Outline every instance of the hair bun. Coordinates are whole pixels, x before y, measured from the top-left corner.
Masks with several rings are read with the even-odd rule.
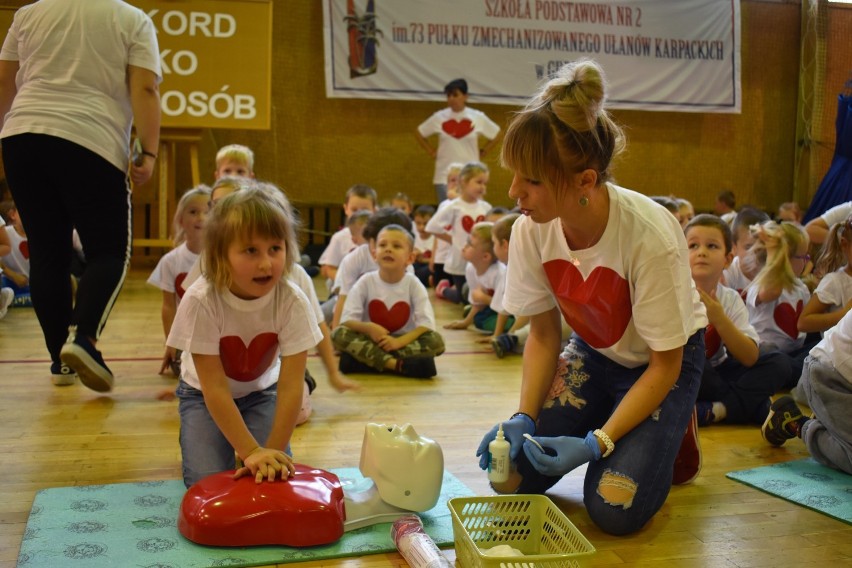
[[[577,132],[586,132],[594,130],[603,108],[605,97],[605,82],[603,70],[596,62],[588,59],[581,59],[565,65],[557,72],[556,76],[545,85],[539,97],[541,106],[547,105],[550,109],[564,124]]]

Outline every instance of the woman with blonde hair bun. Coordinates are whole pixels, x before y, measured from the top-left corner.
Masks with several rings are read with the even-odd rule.
[[[588,462],[583,499],[592,520],[609,534],[624,535],[640,530],[663,505],[672,483],[693,480],[701,465],[693,412],[704,361],[704,331],[708,317],[692,281],[685,238],[676,218],[647,197],[611,183],[611,163],[624,147],[624,134],[606,110],[606,85],[602,68],[592,60],[579,60],[564,66],[512,120],[505,137],[501,163],[515,174],[509,192],[523,216],[513,227],[504,306],[509,313],[531,317],[530,334],[525,348],[520,399],[515,413],[502,423],[515,469],[508,482],[493,485],[497,492],[543,493],[572,470]],[[483,438],[477,453],[484,470],[488,465],[488,443],[496,437],[497,425]],[[561,316],[575,333],[560,354]]]

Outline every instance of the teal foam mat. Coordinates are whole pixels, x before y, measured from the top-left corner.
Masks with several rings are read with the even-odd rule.
[[[44,489],[36,494],[22,542],[17,566],[23,568],[74,566],[93,568],[122,566],[168,568],[195,568],[219,566],[243,567],[384,553],[396,550],[390,536],[390,523],[383,523],[348,532],[337,542],[329,545],[306,548],[282,547],[219,548],[197,545],[181,536],[176,526],[178,511],[185,489],[180,479],[146,482]],[[453,544],[451,516],[447,504],[448,499],[473,495],[472,491],[453,475],[445,471],[440,498],[436,506],[428,512],[420,513],[426,531],[440,546]],[[330,470],[343,480],[364,479],[356,467]]]
[[[852,525],[852,476],[840,471],[824,466],[809,458],[740,471],[730,472],[725,476],[765,492],[827,515]]]

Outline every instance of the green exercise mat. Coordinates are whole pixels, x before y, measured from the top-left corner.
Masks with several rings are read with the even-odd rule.
[[[75,566],[90,568],[125,566],[159,568],[195,568],[219,566],[242,567],[374,554],[396,551],[390,536],[390,523],[383,523],[348,532],[336,543],[317,547],[297,548],[279,546],[240,548],[220,548],[197,545],[181,536],[176,527],[178,511],[185,489],[180,479],[147,482],[53,488],[39,491],[36,495],[23,537],[17,566],[22,568]],[[453,544],[452,521],[447,502],[450,498],[474,495],[472,491],[453,475],[445,471],[440,498],[436,506],[428,512],[420,513],[426,531],[440,546]],[[330,470],[343,480],[357,481],[364,478],[356,467]]]
[[[824,466],[809,458],[727,473],[727,477],[751,486],[762,491],[827,515],[852,525],[852,476],[840,471]]]

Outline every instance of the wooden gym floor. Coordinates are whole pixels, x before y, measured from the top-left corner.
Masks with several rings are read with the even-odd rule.
[[[180,478],[177,403],[158,400],[156,395],[175,386],[176,379],[157,375],[163,345],[159,290],[145,284],[149,271],[132,270],[99,345],[116,376],[116,389],[106,397],[78,385],[60,388],[50,384],[48,356],[32,309],[12,309],[0,325],[0,425],[0,452],[7,457],[0,462],[0,567],[14,567],[34,495],[42,488]],[[673,488],[664,507],[642,531],[630,537],[608,537],[591,524],[582,504],[582,468],[561,481],[549,494],[599,551],[589,562],[596,567],[761,567],[852,566],[852,526],[727,479],[725,472],[807,457],[804,446],[797,439],[778,449],[765,444],[757,427],[716,426],[700,430],[704,464],[701,474],[692,484]],[[297,429],[291,444],[298,462],[322,468],[357,467],[365,423],[412,423],[419,433],[441,443],[447,469],[478,494],[490,495],[484,473],[479,470],[474,454],[481,437],[492,425],[516,411],[521,366],[520,355],[499,360],[476,341],[481,336],[471,331],[443,330],[448,352],[438,359],[438,377],[424,381],[377,375],[355,375],[363,389],[340,395],[330,388],[320,361],[313,355],[307,364],[320,385],[312,396],[314,413],[310,421]],[[305,563],[309,566],[406,566],[398,554]],[[440,325],[458,317],[459,308],[437,300],[436,313]]]

